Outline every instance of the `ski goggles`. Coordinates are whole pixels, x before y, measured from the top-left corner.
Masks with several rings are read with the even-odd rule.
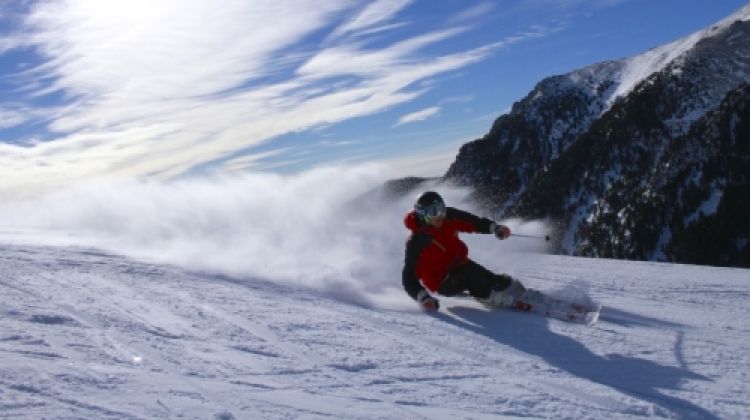
[[[417,214],[425,220],[429,220],[437,218],[445,217],[447,209],[444,203],[436,202],[428,206],[422,207],[417,208]]]

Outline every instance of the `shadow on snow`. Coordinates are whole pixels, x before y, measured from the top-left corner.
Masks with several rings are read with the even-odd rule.
[[[556,322],[537,316],[527,316],[523,313],[513,317],[498,317],[498,313],[489,312],[481,309],[465,307],[454,307],[447,309],[454,317],[439,313],[439,318],[448,323],[488,337],[500,343],[514,348],[525,353],[540,357],[550,365],[570,373],[575,376],[601,384],[674,413],[681,418],[719,419],[718,417],[701,407],[689,401],[664,394],[659,390],[677,390],[686,379],[710,380],[706,377],[695,373],[683,367],[665,366],[649,360],[616,354],[602,356],[592,353],[586,346],[571,338],[554,332],[549,329],[549,322]],[[611,318],[621,321],[626,319],[632,323],[652,325],[667,325],[664,321],[649,319],[618,310]]]

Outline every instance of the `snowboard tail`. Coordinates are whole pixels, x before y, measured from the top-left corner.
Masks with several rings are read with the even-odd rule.
[[[481,299],[476,299],[488,307],[495,309],[507,309],[538,314],[547,317],[567,322],[592,326],[598,321],[602,306],[597,304],[589,304],[574,302],[552,297],[534,289],[527,289],[519,296],[503,295],[496,299],[485,300]],[[465,294],[466,298],[471,295]]]
[[[601,310],[601,305],[592,305],[568,301],[548,296],[541,292],[531,289],[527,289],[523,295],[514,299],[510,307],[511,309],[528,312],[537,313],[544,316],[568,322],[587,325],[593,325],[598,321]]]

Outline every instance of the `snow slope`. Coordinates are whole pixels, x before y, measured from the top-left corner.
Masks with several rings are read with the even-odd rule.
[[[261,176],[216,181],[188,181],[166,185],[135,184],[89,188],[23,204],[0,204],[0,418],[393,418],[466,419],[512,417],[590,419],[613,418],[748,418],[750,330],[745,321],[750,285],[750,270],[547,256],[534,240],[518,238],[498,242],[490,235],[465,235],[473,258],[495,271],[504,271],[541,290],[592,298],[606,307],[599,323],[591,328],[509,311],[489,311],[470,299],[443,298],[439,314],[423,314],[401,289],[400,275],[406,231],[400,221],[412,198],[392,201],[357,196],[377,184],[366,170],[348,170],[346,178],[326,170],[285,178]],[[541,222],[507,221],[517,233],[541,233],[545,228]],[[438,188],[450,203],[464,208],[465,191]]]
[[[351,304],[311,289],[286,287],[260,278],[244,278],[189,271],[172,266],[146,263],[88,248],[64,246],[52,247],[3,244],[0,256],[0,407],[1,417],[162,418],[495,418],[505,416],[541,418],[623,418],[647,416],[670,418],[748,418],[750,334],[745,318],[750,287],[748,270],[517,254],[506,270],[543,290],[559,289],[570,283],[588,282],[590,296],[606,305],[599,325],[589,328],[514,312],[490,312],[470,300],[444,298],[441,313],[430,316],[414,308],[392,309]]]
[[[750,20],[750,5],[746,5],[731,15],[705,29],[696,32],[667,44],[652,49],[644,53],[621,60],[620,65],[614,75],[607,76],[616,78],[616,88],[611,91],[605,101],[609,106],[619,97],[627,95],[639,83],[651,75],[661,71],[676,59],[690,50],[701,40],[711,37],[724,30],[737,20],[743,21]]]

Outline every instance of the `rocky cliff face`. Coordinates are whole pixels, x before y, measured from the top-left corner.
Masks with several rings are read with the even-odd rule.
[[[750,71],[750,5],[708,29],[636,57],[593,65],[566,75],[552,77],[540,82],[528,96],[514,105],[510,113],[497,119],[487,136],[464,145],[446,175],[448,181],[477,188],[477,197],[496,215],[552,219],[559,227],[556,249],[568,254],[750,266],[748,242],[750,230],[739,214],[750,215],[748,132],[748,104]],[[709,242],[712,250],[700,251]]]

